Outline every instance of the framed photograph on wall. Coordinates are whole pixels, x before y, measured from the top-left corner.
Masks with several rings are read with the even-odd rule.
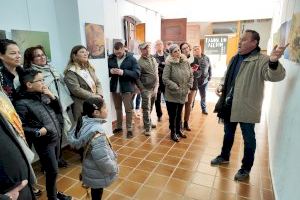
[[[102,25],[95,24],[89,23],[85,23],[86,44],[88,50],[90,54],[89,57],[93,59],[105,58],[105,45],[104,30],[104,26]]]
[[[6,39],[6,34],[5,30],[0,30],[0,39]]]
[[[16,41],[19,47],[22,54],[24,53],[24,52],[27,48],[39,45],[43,46],[48,60],[51,61],[51,55],[50,46],[49,33],[47,32],[34,31],[20,30],[12,30],[12,40]]]

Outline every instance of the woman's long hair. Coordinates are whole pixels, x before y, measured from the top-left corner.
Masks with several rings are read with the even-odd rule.
[[[77,59],[74,59],[75,55],[77,54],[80,49],[85,49],[87,50],[85,46],[81,45],[77,45],[73,47],[70,53],[69,61],[68,62],[66,69],[64,70],[64,74],[66,74],[69,69],[74,66],[77,68],[84,68],[88,69],[90,68],[94,69],[91,64],[90,64],[88,60],[87,63],[80,63],[75,60]]]
[[[39,49],[39,51],[40,49],[47,58],[47,56],[45,52],[44,47],[40,45],[38,45],[36,46],[27,48],[24,53],[24,58],[23,67],[26,68],[30,68],[33,60],[34,60],[34,52]],[[47,65],[47,62],[46,63]]]

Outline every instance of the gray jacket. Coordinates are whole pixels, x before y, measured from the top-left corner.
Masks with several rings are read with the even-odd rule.
[[[82,168],[82,182],[86,185],[91,188],[103,188],[107,187],[117,178],[119,170],[118,168],[116,155],[112,149],[108,140],[104,132],[103,125],[106,121],[102,119],[96,118],[90,118],[86,116],[82,116],[82,126],[77,134],[78,134],[78,138],[75,137],[75,131],[76,127],[72,130],[70,132],[68,139],[70,145],[78,149],[84,147],[90,146],[83,161]],[[100,136],[96,137],[97,133],[100,133]]]
[[[165,85],[165,99],[170,102],[183,104],[186,102],[187,96],[193,83],[193,75],[189,62],[188,62],[186,57],[182,54],[178,60],[170,56],[167,57],[166,61],[166,65],[163,72],[163,81]]]

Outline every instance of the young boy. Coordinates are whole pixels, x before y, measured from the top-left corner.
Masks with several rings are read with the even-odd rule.
[[[58,172],[58,165],[56,152],[58,143],[58,139],[61,133],[62,129],[60,118],[61,113],[59,104],[56,98],[45,85],[43,81],[43,76],[41,72],[33,69],[28,69],[23,71],[19,78],[21,86],[20,87],[20,91],[16,102],[15,107],[21,119],[26,136],[33,142],[36,151],[39,156],[41,165],[46,170],[46,188],[48,200],[70,200],[73,198],[56,191],[56,180]]]

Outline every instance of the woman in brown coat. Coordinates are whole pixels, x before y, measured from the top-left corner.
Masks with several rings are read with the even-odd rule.
[[[181,115],[184,103],[186,102],[187,96],[192,85],[193,81],[193,75],[188,61],[185,55],[181,54],[178,44],[174,44],[169,47],[170,54],[166,60],[166,64],[163,73],[162,79],[165,86],[165,97],[169,118],[169,127],[171,131],[171,139],[176,142],[179,142],[179,136],[186,139],[186,135],[181,132]]]
[[[65,75],[64,79],[74,101],[73,108],[73,113],[75,122],[81,116],[82,110],[83,102],[90,97],[96,97],[103,98],[101,85],[98,78],[96,77],[95,70],[88,61],[88,56],[89,54],[85,46],[77,45],[72,48],[70,55],[70,59],[64,73]]]

